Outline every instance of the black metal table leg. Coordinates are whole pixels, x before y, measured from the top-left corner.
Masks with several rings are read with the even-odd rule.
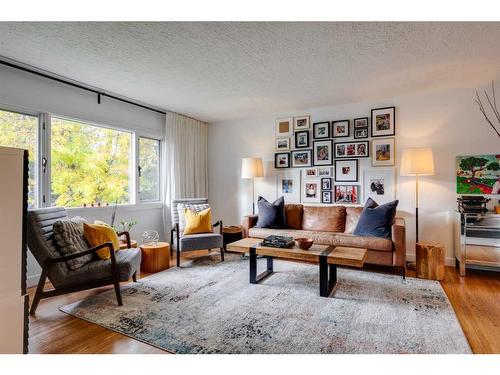
[[[328,254],[334,249],[330,247],[322,253],[319,257],[319,276],[320,296],[324,297],[328,297],[335,286],[337,281],[337,266],[334,264],[328,264]]]
[[[249,262],[250,284],[256,284],[273,273],[273,258],[268,256],[267,259],[267,270],[257,275],[257,256],[255,248],[250,248],[249,251],[250,257]]]

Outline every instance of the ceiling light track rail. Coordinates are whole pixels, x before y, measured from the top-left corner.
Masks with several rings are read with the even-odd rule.
[[[98,104],[101,104],[102,97],[107,97],[124,103],[159,113],[166,115],[166,112],[138,103],[134,102],[130,100],[124,99],[117,96],[93,89],[89,87],[82,85],[60,78],[35,70],[28,68],[24,66],[9,62],[0,60],[0,64],[13,68],[26,72],[39,76],[64,84],[77,88],[90,92],[97,94],[97,100]]]

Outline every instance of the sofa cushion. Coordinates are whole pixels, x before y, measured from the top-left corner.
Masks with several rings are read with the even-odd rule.
[[[294,229],[302,229],[302,224],[303,206],[300,204],[286,204],[285,207],[285,214],[286,218],[287,228]]]
[[[302,230],[307,230],[333,232],[344,232],[345,228],[346,210],[345,206],[332,206],[322,207],[304,206],[303,209]]]
[[[249,228],[249,237],[258,238],[263,239],[270,235],[289,236],[295,238],[302,237],[311,238],[314,242],[318,244],[353,247],[364,248],[377,251],[389,252],[393,252],[393,245],[391,240],[383,238],[373,237],[361,237],[350,234],[319,231],[282,229],[282,230],[263,228],[254,228]]]
[[[346,207],[346,220],[345,229],[344,233],[349,233],[347,234],[353,233],[356,227],[363,209],[363,207]]]
[[[372,236],[390,239],[391,237],[391,228],[395,218],[398,200],[384,204],[379,206],[373,199],[368,198],[355,230],[353,233],[359,236]]]
[[[286,228],[286,221],[285,212],[284,197],[282,196],[272,203],[269,202],[264,198],[260,196],[258,198],[258,209],[259,215],[256,227],[261,228],[275,228],[279,229]]]
[[[83,224],[87,221],[84,219],[79,217],[75,217],[70,219],[58,220],[53,224],[53,232],[59,252],[64,256],[82,252],[89,249],[90,247],[84,239],[84,230]],[[92,260],[94,255],[89,254],[77,258],[66,261],[66,263],[71,270],[76,270]]]

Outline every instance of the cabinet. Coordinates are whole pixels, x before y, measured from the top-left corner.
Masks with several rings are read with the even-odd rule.
[[[2,243],[0,250],[0,323],[0,354],[28,353],[28,298],[26,288],[26,231],[28,180],[28,152],[20,149],[0,147],[0,236]]]
[[[496,214],[492,212],[484,213],[465,213],[455,212],[455,253],[456,261],[459,266],[461,276],[465,276],[467,264],[468,265],[497,268],[500,270],[500,214]]]

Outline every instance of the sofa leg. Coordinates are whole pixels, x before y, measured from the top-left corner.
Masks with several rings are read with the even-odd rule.
[[[180,267],[180,252],[178,249],[176,252],[176,257],[177,267]]]
[[[134,274],[133,272],[132,278],[133,282],[137,282],[137,270]]]
[[[406,269],[407,268],[403,266],[401,269],[402,277],[404,281],[405,279]]]

